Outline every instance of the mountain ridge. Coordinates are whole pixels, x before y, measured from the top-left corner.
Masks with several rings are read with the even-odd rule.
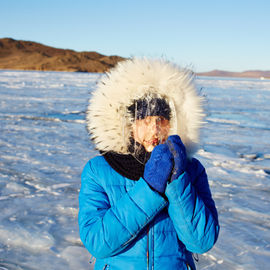
[[[216,70],[214,70],[207,72],[200,72],[196,74],[199,76],[205,76],[224,77],[235,77],[252,78],[257,78],[264,79],[270,78],[270,71],[256,70],[248,70],[241,72],[237,72],[227,71],[215,69]]]
[[[0,38],[0,69],[21,70],[59,71],[82,72],[95,72],[102,73],[107,71],[121,61],[128,59],[123,57],[114,55],[112,56],[107,56],[94,51],[88,51],[78,52],[74,50],[56,48],[31,41],[17,40],[10,38]],[[249,70],[241,72],[234,72],[215,69],[207,72],[199,72],[195,75],[202,76],[235,77],[256,78],[270,78],[270,71],[256,70]]]
[[[39,43],[30,41],[17,40],[10,38],[0,39],[0,69],[30,70],[53,71],[94,72],[104,72],[115,66],[120,61],[124,60],[125,58],[118,56],[107,56],[93,51],[87,52],[77,52],[73,50],[56,48]]]

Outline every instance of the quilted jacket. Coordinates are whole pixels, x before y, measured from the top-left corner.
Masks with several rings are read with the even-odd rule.
[[[142,177],[137,181],[131,180],[122,176],[110,167],[106,160],[101,156],[97,156],[89,161],[83,170],[81,188],[79,196],[79,223],[81,240],[90,253],[96,258],[94,270],[108,269],[115,270],[138,270],[191,269],[195,269],[191,253],[203,253],[212,248],[217,239],[219,232],[219,228],[217,212],[209,187],[206,173],[204,168],[198,160],[194,158],[189,161],[185,172],[166,187],[165,196],[161,195],[150,188]]]

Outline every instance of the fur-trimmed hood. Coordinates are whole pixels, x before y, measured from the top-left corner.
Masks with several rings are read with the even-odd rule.
[[[171,126],[170,135],[178,133],[186,147],[188,156],[190,156],[196,151],[199,140],[199,129],[202,123],[204,115],[202,106],[203,98],[199,96],[193,83],[194,75],[190,70],[182,69],[175,65],[165,60],[158,60],[133,58],[129,60],[118,63],[117,66],[104,75],[93,92],[90,99],[86,116],[87,129],[98,150],[105,151],[113,151],[120,154],[129,154],[128,148],[130,143],[132,119],[127,109],[134,101],[150,94],[163,98],[168,102],[171,110]]]

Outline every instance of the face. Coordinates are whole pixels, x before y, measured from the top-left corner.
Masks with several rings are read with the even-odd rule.
[[[164,143],[168,137],[169,132],[170,128],[170,121],[165,118],[161,116],[149,116],[144,119],[140,119],[135,121],[133,125],[133,134],[135,141],[139,142],[140,144],[144,146],[145,150],[148,152],[152,152],[155,146],[161,143]]]

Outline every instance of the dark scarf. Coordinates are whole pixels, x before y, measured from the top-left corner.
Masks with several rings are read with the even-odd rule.
[[[109,152],[101,152],[105,159],[113,169],[123,176],[133,180],[139,180],[139,178],[143,176],[145,164],[148,160],[150,157],[151,153],[147,152],[144,148],[145,147],[140,146],[138,151],[134,155],[130,154],[119,154],[111,151]],[[132,145],[135,145],[133,144],[132,143],[129,149],[131,153],[134,153]]]

